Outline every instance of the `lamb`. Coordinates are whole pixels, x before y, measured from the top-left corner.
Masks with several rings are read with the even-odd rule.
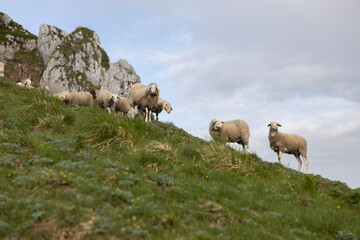
[[[32,84],[31,86],[32,82],[30,78],[27,79],[23,80],[22,81],[17,83],[17,85],[22,86],[28,88],[33,88]]]
[[[169,115],[172,110],[173,110],[170,103],[166,101],[159,97],[158,100],[157,104],[154,107],[152,111],[156,114],[156,119],[158,122],[158,116],[160,112],[164,109]]]
[[[4,77],[4,65],[1,61],[0,64],[0,77]]]
[[[111,114],[111,110],[110,109],[114,103],[118,101],[119,100],[119,96],[107,90],[103,89],[97,93],[96,103],[97,102],[99,106],[103,108],[108,110],[109,114]]]
[[[75,104],[85,106],[93,106],[93,96],[88,92],[76,92],[72,93],[69,93],[62,96],[65,103],[70,104]]]
[[[247,155],[248,151],[249,141],[250,136],[249,127],[247,123],[245,121],[237,119],[235,120],[225,122],[218,119],[214,119],[210,122],[209,127],[209,132],[212,138],[214,139],[218,138],[225,142],[235,142],[242,145],[243,149],[243,150]]]
[[[152,83],[147,86],[144,85],[140,83],[135,83],[137,84],[132,85],[129,95],[130,106],[134,108],[136,106],[138,107],[138,111],[141,112],[145,111],[145,122],[151,122],[152,111],[154,107],[158,101],[159,95],[159,89],[157,85],[158,84]]]
[[[123,97],[119,97],[118,101],[116,101],[114,105],[115,105],[115,112],[121,112],[125,114],[127,114],[128,117],[133,118],[135,117],[135,110],[130,105],[129,99]]]
[[[296,135],[283,133],[278,131],[278,127],[281,127],[282,125],[276,122],[272,122],[267,126],[270,127],[269,132],[269,136],[268,136],[270,144],[270,148],[277,153],[280,164],[282,164],[281,159],[282,153],[293,154],[296,158],[298,162],[298,171],[300,172],[301,167],[302,163],[300,156],[301,155],[306,166],[306,173],[308,173],[307,147],[307,141],[303,137]]]

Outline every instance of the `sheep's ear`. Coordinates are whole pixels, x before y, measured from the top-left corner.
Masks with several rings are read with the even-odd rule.
[[[221,121],[222,124],[224,124],[224,121]]]
[[[270,123],[266,126],[269,127],[271,126],[271,123]]]
[[[171,106],[171,111],[173,111],[173,108]]]
[[[277,122],[277,126],[281,127],[282,125],[278,123]]]

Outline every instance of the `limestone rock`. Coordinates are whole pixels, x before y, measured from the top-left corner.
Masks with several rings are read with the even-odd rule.
[[[132,85],[140,82],[140,78],[136,73],[134,69],[126,60],[122,59],[121,59],[116,62],[111,64],[111,65],[107,73],[107,77],[103,84],[102,83],[102,88],[113,92],[119,95],[120,96],[129,97],[129,92]]]
[[[12,20],[8,15],[0,12],[0,61],[4,63],[5,67],[5,71],[4,72],[5,76],[15,82],[18,82],[27,78],[31,78],[36,86],[42,77],[42,74],[45,68],[44,64],[37,50],[37,37],[29,32],[20,25]]]
[[[38,40],[37,44],[38,50],[45,63],[47,63],[49,58],[52,54],[56,47],[59,46],[67,35],[68,34],[64,31],[60,29],[50,25],[42,24],[40,27]]]
[[[4,13],[0,12],[0,27],[1,31],[0,36],[0,61],[5,64],[14,58],[15,53],[22,49],[29,51],[33,51],[36,47],[37,43],[37,37],[26,30],[20,25],[13,21],[9,16]]]
[[[89,29],[84,27],[78,27],[75,31],[66,36],[60,44],[56,46],[48,60],[47,65],[40,83],[40,85],[48,85],[53,93],[64,91],[76,92],[77,91],[92,91],[100,89],[102,82],[104,82],[106,78],[106,73],[110,66],[109,59],[105,51],[99,45],[100,41],[98,35]]]
[[[15,22],[7,15],[0,12],[0,61],[4,63],[5,67],[5,76],[15,82],[17,82],[27,78],[31,78],[34,86],[48,86],[52,93],[64,91],[89,91],[94,93],[100,89],[106,89],[124,97],[128,97],[131,85],[140,81],[140,79],[131,65],[125,60],[121,59],[115,63],[111,64],[108,56],[102,48],[99,36],[93,31],[84,27],[78,27],[72,33],[68,34],[64,31],[53,26],[42,24],[39,30],[39,37],[32,34]]]

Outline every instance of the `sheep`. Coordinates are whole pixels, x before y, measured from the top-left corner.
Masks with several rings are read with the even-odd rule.
[[[75,104],[85,106],[93,106],[93,96],[88,92],[72,92],[74,93],[69,93],[62,96],[65,103],[70,104]]]
[[[65,99],[65,95],[70,94],[70,92],[68,91],[62,91],[64,92],[60,92],[53,95],[53,96],[58,98],[64,101]]]
[[[159,95],[159,89],[157,85],[158,84],[153,83],[149,84],[150,85],[146,86],[140,83],[135,83],[137,84],[132,85],[129,95],[130,106],[133,107],[137,106],[139,111],[139,112],[143,112],[145,109],[145,122],[151,122],[152,111],[154,107],[158,101]]]
[[[306,166],[306,173],[310,172],[308,171],[307,149],[307,141],[303,137],[296,135],[283,133],[278,131],[278,127],[281,127],[282,125],[276,122],[272,122],[268,124],[269,130],[269,134],[268,139],[269,137],[270,148],[277,153],[280,164],[282,164],[281,159],[282,153],[293,154],[296,158],[298,162],[298,171],[300,172],[301,167],[302,163],[300,156],[301,155]]]
[[[0,77],[4,77],[4,65],[1,61],[0,64]]]
[[[218,119],[214,119],[210,122],[209,127],[209,132],[211,136],[214,140],[218,138],[225,142],[235,142],[242,145],[243,149],[243,150],[247,155],[248,151],[250,133],[248,124],[245,121],[237,119],[235,120],[225,122]]]
[[[119,97],[119,98],[115,103],[115,112],[121,112],[127,115],[128,117],[133,118],[135,117],[135,110],[130,105],[129,99],[123,97]]]
[[[107,109],[108,113],[111,114],[111,110],[110,109],[114,103],[118,101],[120,99],[118,95],[114,94],[108,90],[102,89],[97,94],[96,102],[97,102],[99,106],[105,109]]]
[[[17,83],[17,85],[28,88],[33,88],[31,79],[29,77],[28,79],[22,80],[22,81]]]
[[[154,107],[152,111],[156,114],[156,119],[158,122],[158,116],[160,112],[164,109],[169,115],[172,110],[173,110],[171,104],[168,102],[159,97],[158,100],[157,104]]]

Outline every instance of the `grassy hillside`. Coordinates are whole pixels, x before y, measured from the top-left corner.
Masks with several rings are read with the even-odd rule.
[[[27,89],[19,87],[4,78],[0,78],[0,239],[197,239],[358,239],[360,232],[360,193],[339,182],[330,181],[319,176],[305,175],[279,165],[262,161],[254,153],[246,156],[220,143],[203,141],[168,123],[155,122],[147,124],[139,119],[132,120],[108,114],[103,109],[65,105],[55,98],[46,96],[35,89]]]

